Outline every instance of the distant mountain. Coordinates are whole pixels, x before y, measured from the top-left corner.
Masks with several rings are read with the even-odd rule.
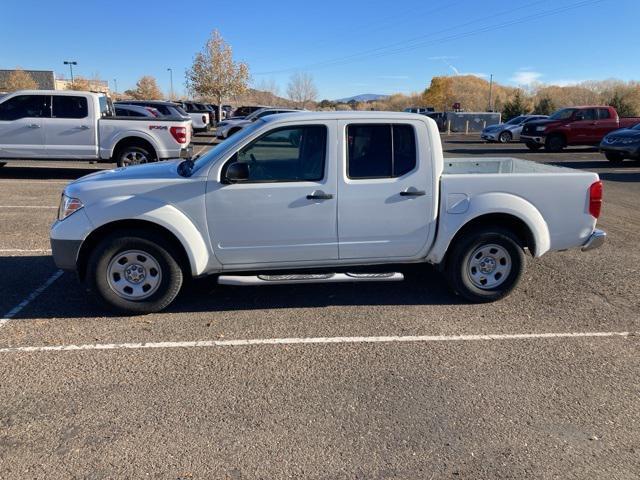
[[[343,103],[347,103],[351,101],[362,102],[374,101],[384,99],[388,97],[388,95],[372,94],[361,94],[350,97],[343,98],[336,100],[336,102]]]

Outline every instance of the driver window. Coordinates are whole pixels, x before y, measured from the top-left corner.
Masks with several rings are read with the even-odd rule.
[[[233,157],[231,163],[236,162],[248,163],[249,169],[249,175],[248,182],[280,182],[303,181],[318,181],[323,178],[326,152],[327,128],[322,125],[312,125],[280,128],[267,133],[243,148]]]

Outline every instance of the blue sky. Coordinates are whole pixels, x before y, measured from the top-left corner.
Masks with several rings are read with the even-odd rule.
[[[133,87],[140,75],[155,75],[164,91],[169,91],[169,67],[173,68],[175,90],[183,92],[184,72],[215,27],[233,47],[235,58],[248,62],[254,85],[264,80],[276,82],[282,95],[292,72],[305,71],[313,75],[321,98],[335,99],[361,93],[406,93],[423,90],[433,76],[471,73],[486,76],[493,74],[496,82],[522,86],[534,81],[565,84],[590,79],[620,78],[640,80],[639,36],[640,0],[432,0],[362,1],[358,0],[282,1],[130,1],[48,2],[3,0],[0,10],[0,68],[50,69],[68,75],[63,59],[77,60],[75,74],[118,82],[119,91]]]

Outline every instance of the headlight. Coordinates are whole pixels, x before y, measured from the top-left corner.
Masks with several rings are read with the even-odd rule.
[[[544,132],[546,128],[546,126],[537,126],[536,128],[536,132]]]
[[[69,197],[64,193],[61,198],[58,214],[58,220],[63,220],[78,210],[84,207],[80,199]]]

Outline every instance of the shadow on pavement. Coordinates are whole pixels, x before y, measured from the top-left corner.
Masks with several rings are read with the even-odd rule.
[[[100,170],[99,168],[84,168],[78,167],[69,168],[65,167],[57,168],[48,166],[46,167],[22,167],[6,166],[0,169],[0,179],[24,179],[47,180],[73,180]]]
[[[446,289],[442,276],[428,265],[421,269],[412,266],[402,271],[405,275],[405,282],[376,282],[281,285],[249,287],[236,287],[217,285],[215,276],[186,282],[179,297],[166,312],[181,313],[302,308],[312,308],[332,306],[348,306],[371,305],[375,306],[398,305],[447,305],[464,303]],[[73,274],[66,273],[26,309],[17,315],[15,319],[108,317],[123,316],[105,310],[85,290]]]

